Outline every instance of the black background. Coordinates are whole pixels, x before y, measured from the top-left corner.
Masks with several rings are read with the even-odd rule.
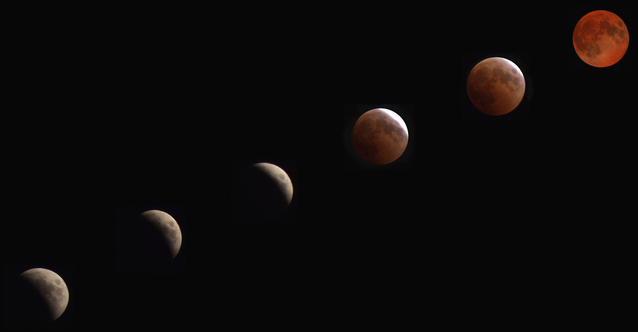
[[[632,169],[635,54],[632,38],[625,58],[610,68],[591,68],[576,57],[570,36],[578,19],[597,7],[530,4],[464,6],[414,4],[413,8],[396,6],[304,12],[264,22],[259,9],[237,19],[251,29],[213,29],[196,26],[212,19],[183,16],[173,9],[162,16],[140,11],[94,29],[83,23],[82,35],[25,24],[16,25],[16,40],[30,40],[15,47],[10,103],[5,122],[5,238],[3,252],[4,272],[39,266],[70,271],[71,313],[62,320],[77,328],[169,328],[217,322],[218,317],[243,325],[291,322],[291,316],[320,325],[344,318],[379,325],[385,316],[396,327],[396,314],[415,318],[414,299],[442,318],[460,310],[491,320],[477,308],[508,309],[501,304],[523,299],[546,306],[576,299],[582,303],[609,295],[591,288],[593,278],[617,278],[613,285],[622,285],[626,227],[622,212],[631,203],[616,196],[622,184],[632,183]],[[149,276],[117,276],[113,256],[116,213],[149,207],[174,212],[184,235],[177,273]],[[286,223],[232,224],[228,190],[232,176],[244,166],[256,161],[283,163],[296,189]],[[402,111],[411,134],[406,156],[387,167],[365,168],[355,161],[343,138],[362,108],[386,107]],[[503,117],[485,117],[468,102],[464,83],[473,65],[489,55],[514,58],[526,77],[527,91],[520,108]],[[606,8],[623,18],[633,39],[635,8]],[[40,47],[40,39],[60,46],[64,35],[74,56]],[[502,126],[467,120],[502,121],[523,119]],[[578,291],[585,285],[591,290],[586,298]]]

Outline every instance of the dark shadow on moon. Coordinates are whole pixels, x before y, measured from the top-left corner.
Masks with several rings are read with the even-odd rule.
[[[3,324],[6,329],[36,329],[45,328],[50,325],[52,321],[50,310],[45,300],[38,290],[27,280],[19,276],[16,276],[7,282],[9,286],[5,288],[4,300],[6,301],[4,310],[5,314]]]
[[[171,251],[166,239],[165,234],[171,234],[170,241],[176,241],[174,230],[163,224],[155,225],[139,215],[134,216],[126,216],[125,220],[117,222],[116,247],[116,272],[122,274],[164,273],[169,271],[173,259]]]
[[[355,124],[351,134],[351,142],[356,152],[366,161],[375,164],[387,164],[392,162],[401,156],[405,150],[404,142],[407,146],[407,134],[399,122],[383,111],[375,109],[365,113],[359,118]]]
[[[496,81],[496,79],[488,77],[487,71],[488,72],[487,68],[480,68],[477,72],[477,74],[471,76],[470,80],[474,82],[483,82],[479,84],[472,84],[468,85],[468,93],[473,100],[479,104],[482,108],[486,109],[490,108],[492,104],[496,101],[496,99],[492,91],[493,86]]]
[[[284,188],[282,186],[282,181],[287,182],[289,178],[284,174],[277,174],[277,176],[272,176],[262,169],[253,165],[242,170],[232,181],[232,191],[231,195],[232,205],[232,215],[233,221],[240,222],[264,222],[277,221],[277,217],[282,214],[289,204],[288,198]]]

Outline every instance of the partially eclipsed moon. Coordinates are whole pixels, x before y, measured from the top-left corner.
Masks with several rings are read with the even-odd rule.
[[[579,57],[586,63],[595,67],[608,67],[618,62],[624,55],[628,49],[629,39],[628,30],[622,19],[615,14],[604,10],[598,10],[589,13],[582,17],[576,25],[573,34],[573,42],[574,48]]]
[[[351,135],[351,141],[357,153],[365,160],[374,164],[387,164],[393,162],[401,156],[407,147],[408,141],[408,129],[406,124],[402,118],[396,113],[388,109],[382,108],[376,108],[366,112],[359,117],[354,126]]]
[[[150,210],[141,214],[141,216],[159,230],[170,250],[172,258],[175,258],[181,248],[182,238],[181,230],[176,220],[172,216],[165,212],[158,210]]]
[[[253,168],[257,169],[266,174],[272,179],[283,195],[284,202],[287,207],[290,203],[293,195],[293,187],[292,182],[287,173],[282,169],[274,164],[261,162],[263,163],[258,163],[252,166]]]
[[[57,274],[51,270],[40,268],[33,268],[22,273],[20,276],[31,284],[43,298],[49,310],[51,320],[55,320],[61,316],[67,307],[69,296],[68,289],[63,279]]]
[[[507,59],[500,57],[492,57],[483,60],[474,66],[468,77],[467,86],[467,92],[470,100],[475,107],[480,111],[486,114],[495,116],[507,114],[516,108],[522,100],[525,93],[525,80],[523,74],[517,65]]]
[[[234,221],[243,222],[261,222],[270,221],[277,222],[279,217],[288,207],[292,201],[294,192],[293,188],[293,184],[288,174],[280,167],[271,163],[261,162],[245,168],[233,179],[232,204],[232,216]]]

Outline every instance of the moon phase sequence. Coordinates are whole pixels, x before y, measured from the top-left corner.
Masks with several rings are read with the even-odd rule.
[[[69,299],[69,294],[67,286],[63,279],[57,274],[51,270],[40,268],[33,268],[22,273],[20,277],[29,282],[32,287],[38,292],[44,301],[49,311],[51,320],[55,320],[61,316],[66,309]]]
[[[506,114],[514,110],[521,102],[525,93],[525,80],[523,74],[518,66],[513,62],[507,59],[500,57],[492,57],[483,60],[476,64],[469,74],[467,82],[467,92],[470,100],[475,107],[480,111],[489,115],[498,116]]]
[[[383,108],[376,108],[366,112],[359,117],[354,126],[351,135],[351,140],[354,147],[359,156],[368,162],[379,165],[388,164],[398,159],[404,152],[408,143],[408,129],[406,123],[398,114],[391,110]]]
[[[607,67],[613,65],[622,59],[628,48],[629,40],[629,34],[626,26],[622,19],[615,14],[611,12],[603,10],[597,10],[587,14],[581,18],[574,28],[573,37],[573,42],[574,48],[578,56],[586,63],[594,67]]]

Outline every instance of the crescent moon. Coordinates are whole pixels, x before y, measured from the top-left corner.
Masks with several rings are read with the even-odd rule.
[[[158,229],[169,247],[172,258],[176,257],[181,247],[182,241],[182,234],[178,223],[173,217],[164,211],[156,210],[150,210],[142,213],[140,216]]]
[[[50,270],[42,268],[33,268],[20,274],[20,277],[26,280],[34,287],[44,300],[49,310],[50,316],[52,321],[60,317],[64,312],[68,304],[69,294],[67,286],[63,279],[56,273]]]
[[[277,186],[281,191],[284,195],[286,206],[290,205],[293,195],[293,187],[292,182],[290,178],[286,172],[278,166],[274,165],[274,164],[262,162],[251,166],[262,171],[267,174],[276,182]]]

